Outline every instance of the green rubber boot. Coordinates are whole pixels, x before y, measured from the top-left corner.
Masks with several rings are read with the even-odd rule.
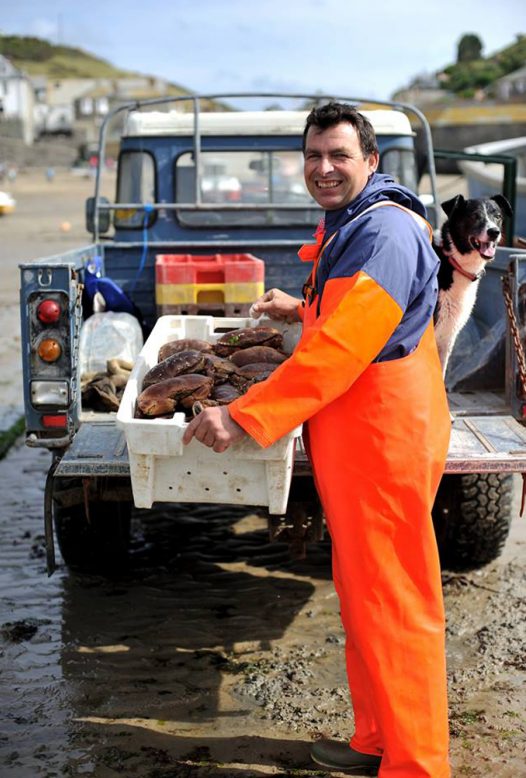
[[[377,775],[381,761],[381,756],[365,754],[359,752],[350,747],[348,743],[323,739],[314,743],[311,749],[311,757],[313,761],[322,766],[334,770],[343,770],[355,775]]]

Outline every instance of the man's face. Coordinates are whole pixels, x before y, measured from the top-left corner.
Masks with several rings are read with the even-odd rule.
[[[334,210],[347,206],[363,190],[371,173],[375,171],[378,165],[378,154],[373,154],[364,159],[357,133],[354,127],[347,121],[322,130],[312,125],[307,132],[304,160],[304,173],[306,185],[310,194],[324,210]]]

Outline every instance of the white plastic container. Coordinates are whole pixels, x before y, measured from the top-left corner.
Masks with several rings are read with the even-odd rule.
[[[124,431],[128,448],[134,502],[137,507],[150,508],[154,502],[170,502],[177,503],[194,502],[236,504],[267,506],[271,514],[285,514],[292,474],[295,439],[302,433],[299,427],[265,450],[248,437],[230,447],[226,452],[218,454],[194,440],[187,446],[183,446],[182,439],[186,425],[184,413],[175,413],[171,419],[134,419],[137,396],[141,392],[143,376],[157,363],[159,348],[169,341],[184,338],[195,338],[214,342],[228,330],[244,327],[255,327],[267,324],[283,331],[285,351],[291,352],[300,334],[300,324],[281,324],[261,319],[257,321],[247,318],[226,318],[206,316],[164,316],[159,319],[139,355],[127,384],[117,416],[117,423]]]

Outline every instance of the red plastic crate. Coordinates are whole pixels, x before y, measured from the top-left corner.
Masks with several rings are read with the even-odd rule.
[[[264,261],[249,254],[226,254],[204,255],[176,254],[157,255],[155,264],[156,274],[156,284],[223,284],[264,282]]]

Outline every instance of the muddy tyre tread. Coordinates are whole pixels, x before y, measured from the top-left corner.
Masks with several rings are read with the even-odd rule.
[[[505,473],[483,473],[479,474],[447,475],[442,479],[433,510],[433,519],[439,550],[442,569],[458,572],[478,569],[493,561],[500,555],[510,530],[513,487],[513,476]]]

